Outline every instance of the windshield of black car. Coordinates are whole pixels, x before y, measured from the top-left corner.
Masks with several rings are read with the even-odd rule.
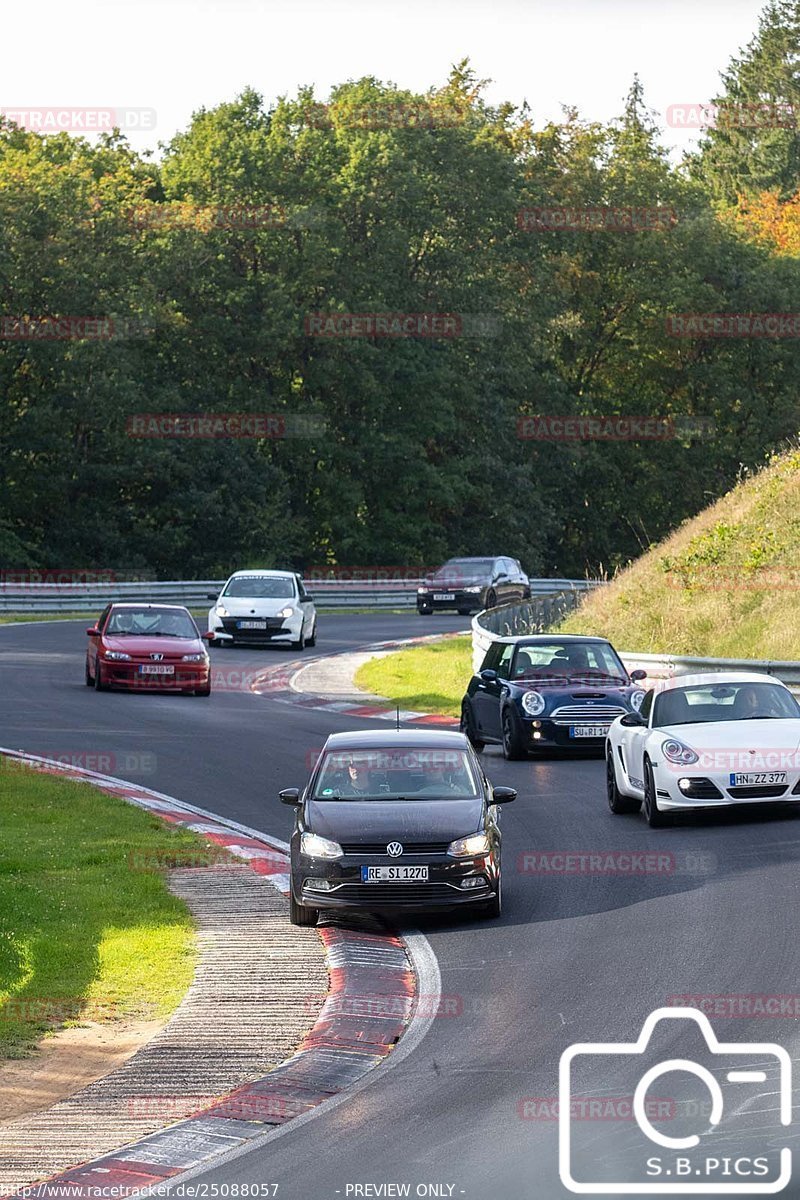
[[[483,794],[477,773],[466,752],[458,749],[427,749],[396,747],[330,751],[325,756],[316,777],[312,798],[318,800],[394,800],[473,799]]]
[[[759,719],[800,719],[800,707],[788,689],[779,684],[746,682],[733,684],[707,684],[667,688],[654,699],[653,728],[659,728],[675,725]]]
[[[227,597],[255,599],[268,598],[290,598],[294,596],[294,584],[292,579],[287,577],[265,577],[243,577],[230,580],[222,594]]]
[[[482,579],[491,574],[494,560],[490,559],[480,559],[478,560],[451,560],[435,572],[433,579],[439,582],[447,582],[452,586],[457,586],[458,584]]]
[[[113,609],[107,623],[104,634],[114,636],[155,636],[172,637],[195,640],[199,638],[199,633],[191,617],[187,612],[166,608]]]
[[[534,682],[566,682],[572,685],[583,682],[596,685],[611,684],[621,685],[629,682],[625,668],[611,646],[606,642],[576,643],[555,640],[547,643],[524,644],[517,647],[510,678]]]

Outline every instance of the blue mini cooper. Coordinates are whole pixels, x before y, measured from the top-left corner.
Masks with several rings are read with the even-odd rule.
[[[613,647],[605,639],[583,636],[542,634],[501,638],[490,646],[479,673],[472,678],[462,702],[461,728],[477,753],[488,743],[501,744],[506,759],[521,759],[532,751],[543,749],[592,749],[602,752],[611,722],[617,717],[638,709],[645,694],[639,683],[647,673],[637,669],[629,674]]]

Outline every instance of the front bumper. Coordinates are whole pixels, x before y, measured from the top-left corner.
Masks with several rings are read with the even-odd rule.
[[[485,591],[468,593],[462,590],[452,589],[443,589],[441,594],[448,595],[448,600],[435,600],[433,592],[425,594],[417,593],[417,608],[419,612],[425,612],[445,610],[472,609],[479,611],[485,607],[484,601]]]
[[[169,675],[142,674],[139,670],[140,663],[132,662],[118,662],[102,660],[102,681],[110,687],[141,691],[191,691],[208,688],[210,680],[210,666],[206,664],[174,664],[174,673]]]
[[[663,811],[702,809],[760,804],[800,803],[800,771],[788,771],[786,784],[739,786],[731,785],[729,772],[674,771],[665,771],[662,765],[654,771],[658,805]],[[679,779],[693,780],[693,786],[689,794],[678,786]]]
[[[275,641],[298,640],[303,622],[301,614],[289,618],[269,617],[215,617],[212,630],[216,642],[235,641],[245,643],[267,643]],[[239,628],[238,622],[249,621],[265,622],[265,628]]]
[[[532,718],[522,714],[520,719],[523,727],[525,744],[530,749],[542,748],[546,749],[585,750],[603,750],[610,725],[604,722],[600,727],[603,731],[600,735],[592,737],[572,735],[571,729],[577,727],[589,727],[587,722],[570,725],[558,724],[547,718]]]
[[[449,909],[485,903],[493,899],[499,887],[500,873],[499,861],[493,855],[464,859],[456,859],[446,855],[404,855],[400,865],[428,865],[428,882],[389,882],[363,883],[361,877],[361,866],[397,866],[399,860],[381,856],[365,855],[347,855],[337,860],[321,860],[299,855],[292,859],[292,884],[295,895],[301,903],[317,909],[358,908],[368,911]],[[468,890],[460,886],[463,879],[481,877],[485,883]],[[330,885],[328,891],[308,886],[309,879],[321,879]]]

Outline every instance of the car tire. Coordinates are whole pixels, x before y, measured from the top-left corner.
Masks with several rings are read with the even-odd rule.
[[[306,646],[312,648],[316,646],[317,624],[315,620],[312,630],[311,636],[306,640]]]
[[[490,589],[486,596],[485,609],[491,609],[496,606],[497,600],[496,593]]]
[[[497,891],[494,897],[486,904],[481,907],[481,916],[485,919],[496,919],[500,917],[502,912],[502,877],[499,877]]]
[[[470,608],[460,608],[457,610],[459,615],[466,616],[471,614],[473,610]]]
[[[502,714],[502,744],[504,757],[510,761],[519,760],[528,757],[521,736],[518,721],[511,707],[507,705]]]
[[[485,748],[485,744],[477,735],[474,724],[474,719],[470,707],[465,701],[462,705],[460,724],[460,730],[466,737],[473,749],[477,754],[481,754]]]
[[[319,912],[318,910],[298,904],[295,899],[292,891],[290,890],[289,900],[290,906],[290,924],[304,927],[315,926],[317,923]]]
[[[96,658],[95,665],[95,673],[93,679],[94,691],[106,691],[107,685],[102,682],[102,674],[100,662]]]
[[[196,696],[209,697],[211,694],[211,688],[210,683],[207,688],[201,689],[195,689],[194,694]]]
[[[89,671],[88,658],[85,663],[85,683],[87,687],[93,687],[93,681],[92,677]]]
[[[306,644],[306,640],[301,630],[299,638],[295,641],[291,642],[291,647],[293,650],[301,652],[305,650]]]
[[[644,760],[644,775],[645,791],[643,806],[646,819],[650,828],[662,828],[668,824],[669,819],[667,815],[658,808],[655,782],[652,767],[648,759]]]
[[[427,616],[432,615],[432,608],[424,607],[420,607],[422,608],[418,608],[418,615],[423,616]]]
[[[611,812],[616,815],[632,814],[638,812],[641,807],[641,801],[622,795],[618,787],[613,752],[610,747],[606,756],[606,785],[608,805]]]

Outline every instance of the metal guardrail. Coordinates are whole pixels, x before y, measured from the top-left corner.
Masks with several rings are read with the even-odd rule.
[[[210,608],[209,593],[219,594],[226,580],[176,581],[146,581],[138,580],[73,583],[38,583],[0,582],[0,612],[41,613],[76,612],[99,612],[107,603],[115,601],[143,601],[181,604],[193,608]],[[353,608],[415,608],[417,589],[423,579],[311,579],[306,580],[306,586],[319,607],[345,610]],[[532,578],[531,585],[536,594],[546,598],[559,593],[567,583],[579,593],[585,589],[585,581],[570,581]]]
[[[543,632],[575,608],[581,597],[579,592],[572,590],[553,596],[543,596],[521,605],[511,605],[478,613],[472,622],[473,670],[478,672],[492,641],[504,636],[521,635]],[[750,671],[772,675],[784,683],[795,693],[800,695],[800,662],[788,660],[760,660],[712,658],[689,656],[665,655],[621,651],[620,656],[628,671],[640,668],[646,670],[650,680],[662,680],[693,673],[719,671]]]

